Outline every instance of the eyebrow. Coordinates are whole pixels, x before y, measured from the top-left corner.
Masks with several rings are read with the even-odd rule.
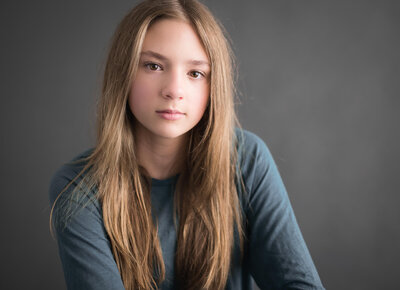
[[[162,61],[168,61],[168,58],[163,55],[153,51],[149,50],[141,52],[141,56],[150,56],[158,59]],[[196,60],[192,59],[187,61],[188,64],[197,65],[206,65],[210,67],[210,65],[208,61],[200,60]]]

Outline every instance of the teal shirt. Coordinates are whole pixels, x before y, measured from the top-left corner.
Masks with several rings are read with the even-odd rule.
[[[273,158],[265,143],[257,136],[247,131],[237,129],[238,147],[238,166],[241,170],[246,193],[237,185],[239,197],[246,222],[245,231],[246,235],[243,260],[240,259],[240,251],[238,239],[234,246],[229,277],[225,289],[240,290],[253,290],[253,278],[261,289],[324,289],[300,231],[285,188]],[[101,206],[97,200],[90,200],[84,208],[78,202],[77,209],[65,227],[57,226],[56,230],[59,252],[68,289],[100,289],[115,290],[124,288],[119,272],[111,251],[110,242],[103,223]],[[174,256],[176,249],[177,236],[173,219],[174,190],[178,175],[164,180],[151,179],[151,199],[153,216],[158,219],[158,234],[161,244],[166,272],[166,278],[158,289],[177,289],[174,279]],[[51,205],[59,193],[78,173],[83,165],[78,163],[67,163],[58,170],[52,178],[49,192]],[[62,199],[68,199],[73,186],[62,195]],[[88,155],[90,150],[73,159],[75,160]],[[75,187],[80,179],[74,183]]]

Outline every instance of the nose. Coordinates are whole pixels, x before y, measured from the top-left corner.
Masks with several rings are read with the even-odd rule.
[[[185,82],[184,76],[185,75],[178,71],[180,70],[174,70],[166,74],[164,84],[162,88],[162,92],[161,93],[163,97],[167,99],[178,100],[182,100],[184,95],[184,80]]]

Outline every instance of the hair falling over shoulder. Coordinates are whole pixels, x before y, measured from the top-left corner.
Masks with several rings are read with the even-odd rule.
[[[192,130],[187,152],[185,171],[180,174],[175,195],[176,216],[179,218],[177,234],[177,251],[175,257],[175,273],[181,289],[224,289],[229,274],[235,227],[238,231],[242,244],[242,220],[235,182],[236,170],[236,152],[234,128],[237,123],[235,114],[233,97],[235,92],[232,53],[221,26],[204,5],[195,0],[148,0],[140,3],[127,14],[117,28],[113,37],[105,68],[101,99],[98,106],[97,135],[97,144],[81,173],[85,187],[89,190],[96,189],[98,199],[102,205],[104,224],[111,242],[112,251],[126,289],[155,289],[165,276],[164,263],[156,226],[151,215],[150,184],[139,164],[135,155],[135,145],[134,118],[127,104],[130,87],[137,69],[142,45],[147,30],[152,23],[161,18],[174,18],[191,23],[203,44],[211,65],[210,102],[202,119]]]

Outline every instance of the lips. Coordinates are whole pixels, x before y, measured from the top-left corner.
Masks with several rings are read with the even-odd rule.
[[[183,114],[183,113],[177,110],[174,110],[169,109],[165,110],[160,110],[155,112],[160,113],[176,114]]]
[[[166,110],[159,110],[155,112],[162,118],[171,121],[177,120],[183,117],[185,114],[177,110],[168,109]]]

